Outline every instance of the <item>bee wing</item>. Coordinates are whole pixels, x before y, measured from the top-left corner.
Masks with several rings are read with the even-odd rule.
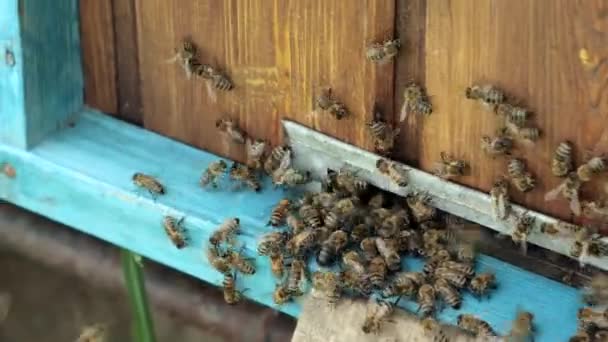
[[[291,152],[292,151],[288,150],[287,151],[283,156],[281,160],[279,165],[279,169],[286,170],[291,166]]]
[[[578,192],[576,192],[571,196],[570,201],[570,209],[574,215],[579,216],[581,215],[582,209]]]
[[[552,201],[556,199],[562,192],[566,185],[566,184],[567,183],[563,182],[553,189],[549,191],[545,194],[544,199],[546,201]]]
[[[400,111],[400,117],[399,122],[402,122],[406,120],[408,112],[409,112],[409,102],[406,98],[405,100]]]
[[[212,81],[210,79],[205,81],[206,87],[206,92],[208,97],[212,103],[216,103],[217,101],[217,92],[213,86],[212,83]]]

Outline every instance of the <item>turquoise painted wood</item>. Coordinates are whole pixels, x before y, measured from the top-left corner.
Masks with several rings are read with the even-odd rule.
[[[257,257],[255,251],[257,238],[271,229],[266,224],[271,208],[279,199],[289,195],[266,184],[265,190],[260,193],[233,190],[226,179],[218,190],[204,190],[197,184],[202,170],[218,157],[92,111],[85,111],[72,129],[68,128],[45,140],[28,152],[8,146],[0,146],[0,160],[11,164],[16,170],[16,178],[0,177],[0,196],[11,202],[167,265],[215,285],[221,285],[222,276],[210,267],[203,255],[203,249],[211,231],[227,217],[237,216],[241,219],[243,230],[240,240],[246,245],[246,254],[256,258],[258,272],[253,276],[239,278],[239,286],[249,289],[245,295],[265,305],[273,306],[271,296],[275,284],[266,258]],[[575,330],[575,315],[580,303],[576,289],[571,288],[488,257],[482,257],[480,263],[481,269],[492,269],[497,272],[501,286],[488,301],[480,301],[467,295],[461,311],[445,310],[439,315],[442,320],[453,323],[458,312],[473,312],[488,320],[501,332],[506,332],[518,305],[535,313],[539,327],[539,341],[562,341]],[[161,225],[162,216],[167,214],[185,218],[185,223],[190,239],[190,246],[182,250],[176,249],[166,237]],[[144,172],[154,175],[167,186],[167,194],[154,199],[133,186],[130,179],[134,172]],[[294,316],[299,315],[298,303],[283,306],[278,309]],[[410,269],[420,267],[420,260],[409,259],[404,262]],[[406,309],[415,310],[413,303],[405,303]],[[557,325],[561,329],[550,329]]]
[[[0,91],[2,95],[0,105],[0,142],[22,148],[31,147],[53,132],[62,128],[83,107],[83,80],[81,64],[77,0],[1,0],[0,5],[0,39],[2,59],[0,63]]]

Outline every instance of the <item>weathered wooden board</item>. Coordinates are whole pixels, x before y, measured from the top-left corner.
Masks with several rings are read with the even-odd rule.
[[[370,119],[374,101],[384,105],[387,115],[392,115],[393,68],[391,63],[378,67],[365,60],[365,47],[371,42],[392,37],[394,22],[394,0],[353,2],[333,1],[185,1],[178,4],[160,0],[136,0],[145,127],[202,148],[238,159],[243,157],[243,147],[225,145],[213,128],[216,120],[224,115],[237,119],[242,127],[253,136],[267,139],[275,144],[280,142],[282,134],[279,119],[285,117],[298,121],[359,146],[372,147],[364,123]],[[222,67],[234,82],[236,88],[229,93],[217,93],[217,103],[211,100],[202,81],[186,80],[183,70],[179,66],[163,63],[174,54],[174,50],[184,37],[190,37],[199,47],[203,61]],[[313,99],[322,87],[331,87],[336,97],[345,103],[351,114],[349,118],[338,121],[326,114],[310,116]]]
[[[559,141],[568,140],[575,144],[577,158],[580,162],[586,149],[598,152],[608,152],[608,29],[607,3],[603,1],[536,0],[496,0],[481,2],[459,1],[430,1],[426,3],[425,81],[436,111],[421,124],[409,128],[417,131],[420,165],[429,171],[443,150],[470,161],[472,168],[471,175],[457,180],[462,183],[479,189],[488,190],[495,179],[506,172],[506,160],[488,158],[481,153],[480,142],[481,135],[492,135],[498,126],[498,118],[474,102],[464,98],[464,88],[476,82],[490,82],[498,85],[535,112],[533,122],[541,128],[544,137],[533,147],[520,146],[514,155],[525,158],[530,169],[540,181],[537,189],[528,195],[514,194],[515,200],[529,207],[566,219],[571,217],[565,201],[544,202],[543,195],[560,181],[550,173],[550,158]],[[585,64],[579,57],[580,49],[586,49],[591,57]],[[592,185],[585,192],[592,192]]]

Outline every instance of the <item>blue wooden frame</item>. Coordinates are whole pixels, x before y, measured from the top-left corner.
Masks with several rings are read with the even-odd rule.
[[[222,276],[211,268],[203,256],[203,246],[210,233],[225,217],[236,216],[242,219],[243,233],[240,237],[247,247],[247,253],[253,257],[258,236],[269,229],[265,227],[271,207],[286,194],[268,186],[260,193],[231,191],[226,189],[204,191],[197,185],[202,169],[218,157],[120,121],[85,107],[83,101],[83,81],[78,30],[79,15],[76,0],[2,0],[0,6],[0,44],[4,58],[0,66],[0,164],[13,167],[16,175],[0,174],[0,197],[5,200],[125,248],[216,285],[220,285]],[[489,321],[501,332],[507,331],[518,305],[535,313],[538,330],[537,341],[565,341],[575,330],[576,310],[580,305],[577,290],[482,255],[479,267],[496,271],[501,285],[489,301],[480,301],[467,296],[461,311],[445,310],[439,316],[443,320],[454,324],[457,313],[472,312]],[[240,278],[239,283],[250,290],[245,293],[249,298],[273,307],[271,295],[275,284],[266,259],[257,258],[258,272],[254,275]],[[160,225],[162,215],[184,216],[191,246],[177,250],[167,239]],[[154,199],[135,189],[131,182],[132,173],[139,171],[154,175],[167,185],[167,194]],[[300,305],[292,303],[276,308],[297,317]],[[408,259],[404,262],[411,268],[420,267],[420,262]],[[412,308],[413,303],[405,303],[406,307]]]

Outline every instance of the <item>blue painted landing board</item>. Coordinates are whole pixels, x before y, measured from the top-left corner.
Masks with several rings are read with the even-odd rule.
[[[271,228],[265,227],[271,207],[285,195],[281,190],[272,190],[268,183],[264,192],[232,191],[228,182],[223,182],[221,189],[204,191],[198,185],[198,180],[203,169],[217,157],[92,111],[83,112],[75,127],[64,129],[44,141],[29,152],[6,146],[0,146],[0,161],[11,164],[16,170],[17,176],[12,179],[0,175],[0,195],[6,200],[167,265],[216,285],[221,284],[222,276],[210,267],[203,255],[203,246],[211,231],[227,217],[234,216],[241,218],[243,233],[240,238],[246,245],[248,254],[255,257],[256,239]],[[575,318],[579,300],[576,290],[488,257],[481,257],[480,268],[494,270],[499,278],[500,286],[489,301],[480,301],[467,296],[460,311],[445,310],[438,317],[453,324],[459,312],[472,312],[487,320],[501,333],[506,331],[518,305],[535,313],[539,332],[536,341],[564,341],[575,331]],[[239,276],[239,287],[250,289],[245,294],[255,300],[273,307],[271,295],[275,285],[267,259],[257,257],[258,272],[253,276]],[[176,249],[166,237],[161,226],[161,217],[168,214],[179,217],[186,216],[185,225],[188,230],[191,245],[183,250]],[[136,190],[130,179],[134,172],[144,172],[155,176],[167,186],[167,194],[154,200],[146,192]],[[299,312],[298,304],[289,304],[278,309],[296,317]],[[409,259],[404,262],[411,268],[420,267],[420,260]],[[413,308],[412,303],[405,303],[406,307]]]

